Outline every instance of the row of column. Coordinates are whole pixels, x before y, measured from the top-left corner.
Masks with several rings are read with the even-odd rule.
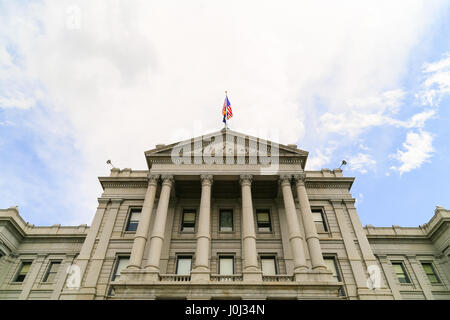
[[[294,273],[303,273],[308,270],[303,245],[303,237],[301,231],[291,187],[291,180],[294,179],[296,183],[296,189],[305,232],[305,238],[310,255],[313,270],[326,270],[319,241],[305,186],[305,173],[295,175],[280,175],[280,181],[284,202],[290,242],[294,261]],[[192,281],[209,281],[209,256],[211,237],[210,223],[211,207],[211,188],[214,176],[206,174],[201,176],[201,194],[200,209],[198,221],[198,228],[196,236],[197,243],[194,268],[192,272]],[[256,245],[256,236],[251,191],[252,175],[240,175],[242,202],[242,234],[244,263],[243,268],[244,281],[260,280],[261,272],[258,265]],[[174,176],[168,175],[161,176],[162,186],[153,229],[151,233],[148,263],[145,269],[151,272],[159,272],[159,266],[163,242],[170,195]],[[136,233],[130,258],[128,269],[140,269],[142,263],[145,245],[149,234],[150,223],[156,192],[159,175],[150,175],[148,186],[141,214],[141,218]]]

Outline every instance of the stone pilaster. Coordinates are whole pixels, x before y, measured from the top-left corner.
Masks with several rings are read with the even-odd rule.
[[[154,225],[151,236],[150,243],[149,257],[147,267],[146,265],[146,270],[155,274],[151,277],[153,281],[156,280],[160,270],[159,266],[160,262],[162,245],[163,245],[166,222],[171,189],[174,182],[174,179],[172,175],[161,175],[162,182],[162,186],[155,219]]]
[[[196,259],[195,260],[194,269],[191,274],[191,282],[208,282],[210,279],[209,254],[210,248],[211,230],[210,226],[211,206],[211,188],[213,181],[213,175],[201,175],[201,181],[202,187],[200,209],[196,239],[197,239]]]
[[[424,295],[427,300],[433,300],[435,299],[432,293],[431,287],[429,283],[425,272],[420,262],[415,255],[408,255],[406,256],[412,268],[417,280],[418,281]]]
[[[130,258],[130,263],[127,269],[140,269],[143,257],[145,247],[150,226],[150,222],[152,214],[159,177],[159,175],[149,175],[148,180],[148,186],[145,197],[141,213],[141,217],[136,232]]]
[[[80,253],[76,259],[76,266],[80,267],[81,275],[82,280],[88,263],[91,257],[93,248],[98,235],[101,224],[106,211],[107,206],[110,201],[110,199],[99,198],[98,201],[99,204],[92,223],[87,234],[84,242],[80,251]]]
[[[243,275],[244,281],[253,282],[262,282],[262,273],[258,265],[256,246],[256,237],[251,190],[252,175],[241,175],[240,177],[242,201],[242,230],[243,252],[244,261],[243,262]]]
[[[98,279],[101,271],[113,230],[119,209],[123,199],[111,199],[111,204],[102,233],[101,233],[99,242],[94,254],[90,262],[89,272],[86,277],[85,288],[93,294],[95,295],[97,286]]]

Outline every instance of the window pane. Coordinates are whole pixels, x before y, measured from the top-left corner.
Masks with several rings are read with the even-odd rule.
[[[410,283],[410,281],[407,275],[402,263],[394,263],[392,264],[395,272],[400,283]]]
[[[57,272],[59,268],[60,264],[60,262],[52,262],[50,268],[50,272]]]
[[[195,216],[196,216],[194,212],[185,212],[184,215],[184,222],[195,222]]]
[[[221,256],[220,261],[219,271],[221,275],[232,275],[233,273],[233,263],[234,259],[230,257],[226,258],[222,257]]]
[[[28,262],[24,262],[21,268],[20,273],[21,274],[27,274],[29,271],[31,265],[32,264]]]
[[[140,217],[141,211],[134,211],[131,213],[130,220],[131,221],[139,221]]]
[[[426,274],[428,278],[431,283],[439,283],[440,281],[435,272],[433,267],[431,263],[423,263],[422,265]]]
[[[180,275],[190,275],[191,269],[191,258],[178,258],[177,267],[177,274]]]
[[[221,211],[220,214],[220,230],[223,231],[232,231],[233,224],[232,217],[232,211]]]
[[[332,258],[325,258],[324,261],[326,266],[328,270],[332,271],[333,277],[335,277],[337,278],[338,276],[334,259]]]
[[[275,275],[276,273],[275,259],[273,258],[262,258],[261,261],[262,267],[262,271],[263,275]]]
[[[268,223],[269,221],[269,213],[265,212],[259,212],[257,215],[258,222],[263,223]]]
[[[312,211],[314,221],[317,222],[321,222],[323,221],[322,216],[322,212],[320,211]]]
[[[401,264],[393,264],[394,269],[397,275],[398,274],[403,274],[403,270]]]
[[[129,264],[129,257],[120,257],[118,262],[115,274],[113,278],[113,280],[118,280],[120,277],[121,271],[126,268]]]
[[[427,264],[423,264],[423,267],[426,273],[429,274],[434,274],[433,268],[432,268],[431,264],[425,263]]]

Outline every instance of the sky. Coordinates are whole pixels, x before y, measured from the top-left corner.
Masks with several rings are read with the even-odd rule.
[[[375,1],[100,1],[4,1],[0,0],[0,209],[18,205],[21,217],[35,225],[74,225],[91,223],[102,190],[97,177],[109,175],[108,158],[118,168],[146,169],[144,152],[161,143],[167,144],[222,129],[221,110],[226,89],[233,109],[233,118],[228,122],[231,129],[288,144],[292,143],[309,152],[307,170],[336,169],[345,158],[344,175],[356,178],[351,190],[362,223],[377,226],[418,226],[429,221],[437,205],[450,209],[450,1]]]

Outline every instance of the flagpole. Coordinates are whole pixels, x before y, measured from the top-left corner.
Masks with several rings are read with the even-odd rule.
[[[226,118],[225,124],[225,129],[227,129],[227,120]],[[225,90],[226,98],[225,103],[226,105],[227,95],[227,91]],[[226,117],[226,115],[224,116]]]

